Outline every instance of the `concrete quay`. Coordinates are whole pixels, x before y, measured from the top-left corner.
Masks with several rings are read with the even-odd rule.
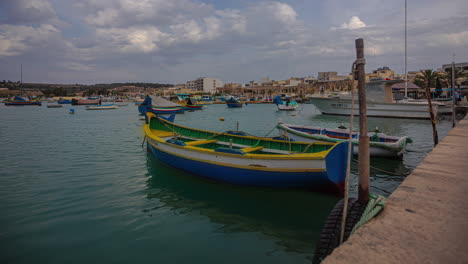
[[[334,250],[322,263],[326,264],[339,263],[377,263],[381,264],[394,263],[468,263],[468,116],[457,124],[439,144],[426,157],[387,200],[384,211],[359,229],[343,244]]]

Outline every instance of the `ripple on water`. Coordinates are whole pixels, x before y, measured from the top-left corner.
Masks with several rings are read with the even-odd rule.
[[[123,107],[112,111],[87,111],[81,106],[75,106],[76,115],[68,115],[68,106],[62,109],[20,107],[10,108],[0,105],[2,148],[0,155],[0,223],[4,227],[0,234],[0,262],[20,263],[108,262],[117,263],[140,262],[181,263],[236,263],[241,262],[300,263],[309,262],[322,225],[330,210],[338,199],[327,195],[289,190],[276,190],[228,185],[197,178],[162,164],[141,148],[144,134],[134,106]],[[273,136],[278,132],[273,128],[279,120],[286,123],[335,127],[343,124],[347,126],[348,118],[322,115],[311,105],[305,105],[295,114],[275,111],[275,105],[249,105],[240,109],[229,109],[224,105],[211,105],[202,110],[176,116],[176,122],[192,127],[223,132],[238,128],[251,134]],[[414,142],[402,161],[373,159],[370,182],[372,191],[386,196],[394,190],[425,156],[432,147],[432,134],[430,121],[401,120],[369,118],[369,128],[377,127],[385,133],[398,136],[410,136]],[[357,192],[357,167],[353,163],[350,187],[352,195]],[[441,139],[450,128],[450,121],[442,120],[438,125]],[[218,120],[224,116],[224,123]]]

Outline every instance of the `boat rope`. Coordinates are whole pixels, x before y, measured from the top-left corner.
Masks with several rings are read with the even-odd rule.
[[[266,137],[277,128],[276,125],[263,137]]]
[[[392,175],[397,176],[401,176],[403,177],[407,175],[403,174],[399,174],[392,172],[388,171],[369,165],[370,168],[378,171],[386,173]],[[353,162],[358,163],[359,161],[357,159],[353,159]]]
[[[355,225],[352,230],[351,233],[352,234],[359,228],[370,220],[374,217],[381,211],[382,211],[385,205],[386,198],[380,195],[375,195],[371,193],[369,198],[370,198],[366,207],[360,219]]]
[[[344,240],[344,235],[345,231],[346,221],[348,206],[348,201],[349,191],[348,193],[349,186],[349,182],[351,163],[351,156],[353,155],[352,150],[353,148],[352,143],[353,131],[354,105],[354,81],[356,73],[356,67],[359,62],[357,60],[352,64],[351,71],[353,77],[351,83],[351,93],[352,97],[351,106],[351,110],[349,124],[348,152],[347,157],[347,164],[345,180],[344,193],[344,203],[342,217],[340,237],[340,244],[342,244]]]
[[[146,140],[146,133],[143,140],[143,141],[141,145],[142,149],[144,146],[144,144]]]

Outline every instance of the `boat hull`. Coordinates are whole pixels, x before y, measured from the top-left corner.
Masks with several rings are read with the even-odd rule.
[[[88,110],[106,110],[117,109],[118,107],[119,106],[113,104],[111,105],[90,105],[85,108]]]
[[[204,105],[185,105],[185,109],[188,110],[202,110],[203,106]]]
[[[367,102],[367,116],[372,117],[406,118],[415,119],[431,119],[427,105],[406,103],[402,104],[379,103]],[[322,114],[341,115],[350,115],[351,109],[351,99],[327,98],[309,98],[309,101],[319,109]],[[437,115],[438,111],[437,105],[433,105],[433,111],[434,115]],[[354,109],[359,109],[359,104],[357,101],[354,105]],[[355,110],[355,115],[359,115],[359,111]]]
[[[242,103],[227,103],[227,107],[230,108],[239,108],[243,107]]]
[[[184,107],[172,108],[161,108],[153,107],[149,107],[145,110],[148,112],[150,112],[156,114],[167,114],[180,113],[184,113],[185,110]]]
[[[278,104],[277,106],[279,111],[295,111],[297,109],[298,105],[296,104],[297,105],[292,105]]]
[[[101,104],[101,100],[99,99],[72,99],[71,104],[74,105],[99,105]]]
[[[35,105],[40,106],[43,104],[39,101],[35,102],[21,101],[4,101],[4,104],[7,106],[12,106],[29,105]]]
[[[213,160],[212,157],[197,156],[197,158],[191,157],[190,153],[181,153],[175,149],[160,146],[149,138],[147,145],[150,152],[157,158],[163,162],[175,168],[183,170],[198,176],[228,183],[240,185],[269,187],[282,188],[295,188],[318,189],[342,194],[344,179],[334,182],[330,180],[326,168],[326,161],[322,160],[314,163],[308,160],[308,167],[315,167],[316,171],[305,170],[296,172],[292,171],[288,172],[288,168],[283,168],[284,171],[277,171],[261,170],[241,168],[241,165],[231,160],[227,161],[219,156]],[[230,165],[226,165],[228,161]]]
[[[320,134],[312,134],[300,131],[302,130],[306,131],[317,130],[322,130],[322,128],[309,127],[305,126],[293,126],[279,123],[277,127],[281,135],[287,134],[288,139],[289,138],[295,141],[312,142],[338,142],[347,141],[347,139],[332,138],[328,136]],[[372,157],[394,158],[401,159],[406,151],[407,137],[401,137],[401,138],[389,136],[385,136],[388,141],[390,137],[398,141],[394,142],[389,142],[387,143],[370,141],[369,152]],[[353,133],[353,154],[358,156],[359,152],[359,147],[358,149],[359,142],[357,139],[358,135]],[[348,132],[341,132],[345,134],[345,138],[348,138],[349,136]],[[372,133],[368,133],[369,137],[372,137]],[[296,129],[292,128],[295,127]]]

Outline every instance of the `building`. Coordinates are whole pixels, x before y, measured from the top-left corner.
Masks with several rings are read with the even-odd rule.
[[[223,82],[219,79],[209,78],[205,77],[201,77],[197,79],[192,81],[188,81],[186,84],[186,88],[193,91],[208,93],[213,94],[216,92],[216,88],[221,87],[223,87]]]
[[[371,73],[367,73],[366,76],[366,82],[368,82],[372,80],[381,80],[392,79],[396,79],[397,76],[393,70],[386,66],[379,68]]]
[[[464,62],[460,63],[455,63],[454,67],[459,69],[460,70],[464,70],[462,71],[466,74],[468,74],[468,62]],[[443,65],[441,70],[445,72],[450,71],[448,70],[452,68],[452,64],[445,64]]]
[[[318,75],[317,80],[320,81],[337,81],[344,80],[348,79],[348,76],[346,76],[338,75],[337,72],[318,72]]]

